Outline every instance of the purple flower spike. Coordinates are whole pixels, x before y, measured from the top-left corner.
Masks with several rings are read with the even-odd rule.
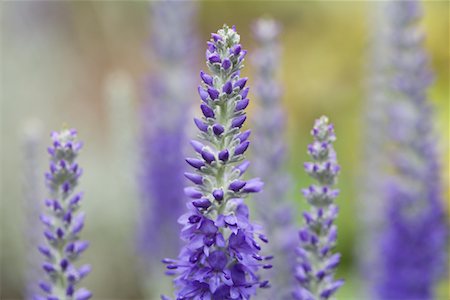
[[[166,270],[159,262],[166,256],[176,256],[181,244],[178,235],[179,229],[178,218],[185,208],[186,197],[183,191],[186,181],[183,175],[188,167],[184,161],[184,146],[188,140],[186,130],[189,119],[189,99],[195,96],[195,81],[200,74],[192,67],[198,63],[187,53],[195,53],[197,48],[196,27],[198,4],[194,1],[170,1],[148,1],[149,9],[150,41],[147,54],[152,60],[153,73],[148,76],[148,86],[141,102],[143,106],[140,110],[140,138],[139,193],[140,197],[137,234],[137,252],[139,256],[139,268],[142,273],[139,277],[140,283],[157,282],[160,278],[159,274]],[[202,72],[202,85],[198,87],[198,93],[204,104],[209,100],[209,95],[205,87],[213,84],[210,76]],[[157,299],[159,295],[168,291],[168,286],[163,284],[154,284],[144,298]],[[199,119],[195,124],[204,132],[209,131],[209,124]],[[203,178],[187,175],[188,180],[200,187]],[[204,162],[193,159],[187,162],[197,168],[204,168]],[[192,147],[200,147],[194,141]],[[206,115],[211,111],[205,110]]]
[[[255,195],[257,204],[255,208],[258,218],[266,230],[269,241],[273,241],[268,245],[269,251],[277,258],[271,263],[275,266],[268,272],[272,288],[266,290],[261,294],[261,298],[268,299],[292,299],[292,291],[296,283],[294,276],[294,262],[296,258],[296,249],[298,245],[295,238],[297,230],[294,225],[293,218],[296,214],[295,209],[289,201],[287,196],[292,185],[290,178],[284,168],[286,164],[286,145],[282,134],[285,130],[285,113],[282,106],[281,83],[277,80],[280,69],[280,44],[279,39],[280,27],[278,23],[271,19],[264,18],[257,21],[252,28],[254,38],[258,47],[251,57],[255,72],[255,94],[257,98],[253,101],[256,105],[252,120],[255,136],[252,152],[254,159],[254,174],[261,177],[265,184],[263,193]],[[245,87],[240,94],[243,100],[239,101],[236,107],[237,110],[248,105],[247,97],[249,89]],[[248,182],[245,189],[252,192],[258,190],[262,187],[257,183]],[[249,132],[240,138],[244,142],[248,137]]]
[[[62,290],[65,295],[70,296],[74,293],[88,292],[83,299],[87,300],[93,295],[83,288],[79,289],[75,292],[75,287],[83,277],[80,273],[76,271],[75,264],[80,255],[89,246],[88,241],[79,241],[79,233],[84,225],[84,214],[77,211],[79,207],[74,208],[71,204],[72,194],[78,183],[78,179],[82,171],[75,162],[82,144],[77,139],[77,134],[75,130],[66,130],[58,132],[53,132],[51,136],[53,141],[53,146],[49,149],[51,175],[46,176],[47,186],[49,190],[50,196],[58,205],[58,210],[49,209],[46,214],[41,217],[47,228],[44,233],[45,238],[51,237],[47,246],[42,246],[38,247],[39,251],[44,255],[45,261],[42,265],[43,270],[48,274],[49,282],[45,282],[37,283],[46,294],[46,299],[59,299]],[[70,188],[62,188],[69,183],[70,181]],[[69,281],[66,279],[73,276],[73,280]],[[48,226],[51,224],[61,224],[57,226]],[[35,295],[36,299],[41,296]]]
[[[433,77],[428,62],[429,58],[423,46],[424,34],[418,25],[423,12],[420,1],[389,1],[380,6],[381,28],[376,27],[373,55],[374,86],[367,103],[369,112],[367,134],[366,167],[373,168],[365,179],[365,186],[370,187],[362,195],[367,212],[362,216],[367,218],[363,235],[367,237],[361,248],[366,259],[361,260],[369,297],[376,299],[434,299],[437,284],[448,271],[448,225],[441,187],[441,169],[437,147],[439,143],[433,129],[433,107],[427,96],[427,91]]]
[[[205,102],[212,111],[220,112],[220,119],[202,109],[204,116],[199,122],[212,126],[212,130],[204,130],[200,137],[206,146],[196,147],[197,157],[187,159],[188,163],[195,168],[196,178],[189,173],[188,178],[196,184],[196,188],[187,188],[186,191],[194,200],[188,205],[189,211],[179,219],[183,227],[180,235],[185,244],[176,260],[172,259],[163,260],[167,265],[168,273],[175,276],[174,283],[176,288],[175,295],[176,299],[225,299],[246,300],[256,293],[258,287],[269,287],[268,282],[259,279],[258,270],[271,267],[259,253],[261,248],[256,241],[257,236],[265,236],[256,232],[249,218],[249,211],[243,199],[250,193],[258,192],[263,185],[256,180],[250,180],[251,184],[249,191],[244,190],[246,182],[240,179],[248,164],[244,162],[244,153],[250,144],[247,140],[249,133],[241,133],[239,129],[245,121],[245,113],[243,109],[235,112],[236,102],[242,100],[240,94],[247,80],[239,79],[239,71],[242,67],[242,51],[239,42],[240,37],[235,30],[225,26],[213,35],[207,49],[207,66],[215,84],[214,89],[205,82],[209,97]],[[222,62],[222,67],[218,67],[215,63]],[[219,124],[232,124],[225,126]]]
[[[336,225],[332,224],[337,214],[337,208],[334,202],[334,197],[329,195],[328,191],[335,185],[337,178],[337,173],[324,166],[331,165],[337,165],[336,155],[332,145],[336,138],[334,133],[333,126],[328,123],[328,118],[323,116],[317,119],[311,132],[314,140],[310,147],[310,154],[314,164],[319,166],[316,171],[306,166],[305,171],[317,181],[318,186],[309,189],[305,196],[312,209],[304,214],[304,224],[299,233],[300,248],[298,252],[298,262],[295,277],[298,281],[298,285],[293,294],[294,298],[299,300],[312,299],[329,299],[343,283],[343,280],[334,280],[334,274],[339,262],[340,255],[331,253],[336,243],[336,238],[329,238],[330,234],[336,236]]]

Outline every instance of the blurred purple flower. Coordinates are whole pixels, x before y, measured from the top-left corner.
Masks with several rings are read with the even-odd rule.
[[[86,300],[93,296],[90,292],[83,288],[76,289],[76,285],[92,270],[88,264],[77,268],[74,264],[77,259],[89,246],[89,242],[80,240],[79,235],[84,225],[85,214],[79,211],[82,193],[74,193],[79,178],[83,172],[75,160],[83,144],[76,139],[77,135],[75,129],[65,130],[58,132],[53,132],[51,136],[53,143],[48,149],[50,156],[50,163],[49,170],[45,175],[47,186],[50,193],[49,198],[44,201],[48,213],[41,215],[40,219],[44,225],[44,236],[47,241],[45,245],[39,246],[38,249],[45,258],[42,268],[48,276],[49,281],[40,281],[39,286],[48,295],[44,297],[36,295],[35,299],[63,299]]]
[[[248,135],[242,136],[240,128],[245,120],[244,110],[236,110],[236,106],[246,93],[245,86],[247,78],[240,78],[240,72],[246,52],[239,43],[240,37],[233,28],[225,26],[213,35],[206,52],[207,64],[211,75],[200,74],[204,83],[199,88],[203,102],[215,115],[208,114],[196,122],[202,124],[199,135],[200,141],[190,142],[197,153],[195,158],[188,158],[187,162],[194,168],[194,173],[185,174],[195,185],[185,189],[186,195],[193,199],[188,205],[189,211],[178,219],[183,226],[180,237],[185,243],[177,259],[165,259],[169,274],[175,275],[176,299],[248,299],[256,293],[256,287],[267,287],[269,282],[260,280],[257,271],[261,268],[272,268],[265,261],[269,257],[261,257],[259,253],[261,248],[255,239],[256,227],[250,222],[248,209],[243,199],[250,193],[260,192],[263,185],[259,179],[241,180],[243,171],[239,167],[244,161],[244,153],[248,147]],[[214,133],[213,127],[218,124],[224,129]],[[229,81],[233,87],[231,93],[225,87]],[[267,242],[266,236],[259,234],[261,241]],[[207,96],[202,96],[204,91],[209,91]]]
[[[336,182],[340,168],[336,160],[336,154],[332,145],[336,138],[333,125],[328,123],[328,118],[323,116],[317,119],[311,132],[314,138],[314,142],[308,146],[308,152],[314,162],[306,162],[304,166],[307,173],[319,183],[303,190],[303,194],[311,206],[311,210],[303,213],[305,226],[299,231],[300,245],[298,252],[298,262],[296,268],[296,275],[299,285],[293,294],[294,298],[299,300],[322,299],[329,299],[345,281],[341,280],[334,280],[334,274],[340,260],[340,253],[332,253],[337,237],[337,227],[333,223],[338,213],[338,207],[333,203],[340,190],[332,189]]]
[[[285,115],[281,102],[281,86],[277,79],[277,75],[280,63],[280,50],[279,39],[280,27],[278,23],[271,19],[260,19],[254,24],[253,34],[259,48],[254,52],[252,59],[255,70],[255,93],[259,100],[259,104],[255,111],[253,119],[255,138],[252,152],[254,159],[254,174],[258,174],[265,183],[264,192],[257,194],[255,199],[258,204],[255,208],[258,217],[262,222],[271,242],[267,247],[269,252],[274,255],[273,264],[274,268],[269,273],[272,288],[267,290],[266,295],[272,299],[290,299],[294,282],[294,266],[291,262],[295,260],[297,241],[291,237],[296,236],[296,230],[293,224],[293,216],[295,209],[286,200],[291,184],[290,179],[284,170],[286,146],[283,139],[283,134],[285,126]]]
[[[392,173],[386,186],[386,212],[385,219],[386,225],[382,233],[379,252],[381,274],[374,285],[375,298],[392,299],[432,299],[434,286],[445,272],[446,260],[446,249],[448,234],[440,185],[438,156],[436,149],[437,141],[432,130],[432,109],[427,99],[426,91],[432,80],[432,74],[428,67],[428,58],[422,46],[424,34],[415,26],[422,13],[420,3],[416,1],[394,1],[389,3],[386,13],[389,19],[390,67],[386,73],[390,86],[391,101],[388,112],[390,156]]]
[[[370,44],[367,62],[368,75],[365,106],[363,115],[364,129],[363,158],[360,170],[360,177],[359,192],[357,206],[358,212],[357,216],[362,226],[358,226],[357,254],[359,270],[363,278],[362,282],[366,298],[371,297],[367,294],[379,275],[379,261],[378,248],[373,246],[379,242],[381,230],[383,223],[383,213],[386,205],[385,201],[381,201],[381,194],[387,177],[385,173],[389,162],[387,158],[387,145],[388,118],[386,111],[389,104],[388,83],[386,71],[390,64],[388,56],[390,46],[387,19],[385,10],[389,2],[373,2],[371,13],[371,27]]]
[[[151,43],[151,60],[155,67],[154,75],[148,78],[147,92],[141,117],[142,125],[140,190],[141,196],[141,214],[138,232],[138,249],[148,272],[155,267],[161,267],[159,261],[169,255],[176,256],[180,245],[178,234],[180,228],[176,221],[185,208],[185,198],[183,191],[185,180],[182,174],[185,170],[183,148],[186,143],[185,125],[190,96],[189,92],[192,85],[192,61],[188,58],[193,56],[192,52],[195,48],[195,41],[194,23],[197,7],[196,3],[192,2],[168,1],[156,1],[151,3],[151,26],[152,30]]]

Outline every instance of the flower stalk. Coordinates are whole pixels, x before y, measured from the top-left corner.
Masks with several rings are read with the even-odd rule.
[[[48,276],[49,281],[42,281],[39,285],[47,296],[38,299],[88,300],[93,294],[84,288],[76,289],[78,284],[91,270],[90,265],[84,265],[78,268],[74,265],[79,257],[88,247],[89,243],[80,239],[80,233],[84,225],[85,214],[79,211],[82,197],[82,193],[74,193],[82,170],[76,161],[76,159],[83,144],[76,139],[78,133],[73,129],[65,129],[58,132],[53,132],[51,136],[53,141],[52,146],[48,148],[50,159],[49,171],[45,175],[46,181],[49,192],[49,198],[45,200],[46,213],[41,215],[40,219],[44,225],[44,236],[47,243],[37,248],[45,258],[42,268]]]
[[[259,269],[272,267],[266,261],[268,257],[259,256],[261,248],[255,237],[256,227],[250,222],[248,208],[244,201],[245,197],[262,189],[263,183],[258,179],[243,180],[242,176],[249,164],[245,159],[245,153],[249,146],[249,131],[242,132],[241,128],[246,120],[245,108],[248,103],[247,95],[249,90],[246,86],[247,78],[241,78],[240,74],[246,52],[239,43],[240,38],[235,29],[225,26],[216,33],[213,33],[206,52],[206,61],[209,71],[199,73],[203,83],[198,89],[202,100],[201,109],[204,117],[193,119],[199,130],[199,141],[194,140],[190,142],[196,153],[195,157],[185,159],[194,170],[184,175],[195,185],[185,188],[185,194],[192,199],[188,205],[189,211],[178,220],[183,226],[180,238],[186,243],[181,250],[178,259],[165,259],[169,273],[175,275],[176,299],[248,299],[255,294],[257,287],[267,287],[269,282],[261,280],[258,274]],[[267,238],[262,234],[258,234],[260,240],[267,243]]]
[[[311,209],[303,213],[304,225],[299,232],[300,244],[298,251],[298,263],[296,269],[296,275],[299,285],[293,295],[296,300],[310,300],[329,299],[345,281],[334,279],[334,273],[340,261],[340,254],[331,252],[335,246],[337,238],[337,226],[333,224],[338,212],[338,208],[334,202],[340,190],[334,188],[340,168],[337,163],[335,150],[332,145],[336,138],[333,125],[329,124],[328,117],[323,116],[316,120],[311,133],[314,139],[313,143],[308,146],[308,152],[313,161],[304,164],[305,172],[317,182],[302,191]]]

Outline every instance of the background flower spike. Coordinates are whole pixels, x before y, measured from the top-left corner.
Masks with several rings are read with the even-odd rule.
[[[252,28],[253,36],[258,46],[250,57],[254,68],[256,107],[251,119],[255,136],[251,152],[254,164],[252,170],[254,175],[261,177],[265,184],[263,192],[255,195],[255,201],[259,204],[254,207],[257,219],[261,222],[271,243],[267,247],[269,252],[275,256],[273,262],[274,268],[267,272],[271,283],[271,288],[261,293],[264,298],[277,299],[291,299],[292,289],[296,283],[294,277],[294,267],[292,263],[296,257],[297,240],[295,239],[296,231],[293,222],[295,215],[295,208],[286,200],[291,188],[291,179],[284,168],[286,163],[285,123],[286,115],[281,103],[282,93],[282,87],[278,77],[281,63],[280,59],[281,51],[280,41],[281,25],[274,20],[267,18],[261,18],[254,23]]]
[[[45,299],[80,299],[87,300],[92,296],[91,292],[83,288],[77,289],[78,282],[90,272],[90,265],[78,269],[75,264],[79,257],[88,247],[88,242],[80,240],[80,233],[84,225],[84,213],[78,211],[81,202],[77,201],[75,205],[70,201],[75,194],[74,192],[83,170],[77,166],[76,159],[82,144],[77,138],[77,132],[73,129],[64,129],[51,134],[52,145],[49,149],[50,159],[50,169],[46,174],[46,182],[49,193],[49,198],[46,202],[47,212],[41,216],[44,227],[44,235],[48,242],[37,249],[44,255],[45,261],[42,265],[42,270],[48,275],[46,280],[37,283],[46,295]]]

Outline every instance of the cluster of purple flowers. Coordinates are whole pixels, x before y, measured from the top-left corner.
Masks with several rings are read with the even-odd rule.
[[[246,87],[247,78],[240,78],[240,72],[246,52],[239,43],[240,38],[235,29],[225,26],[213,35],[206,52],[206,60],[210,73],[200,72],[203,83],[198,89],[202,102],[200,107],[203,114],[201,119],[194,119],[196,125],[200,131],[199,138],[201,142],[196,140],[190,141],[197,155],[185,160],[194,169],[194,173],[185,173],[186,177],[193,182],[194,186],[185,188],[186,195],[192,199],[188,206],[189,211],[178,220],[183,226],[180,238],[186,243],[181,250],[178,259],[164,259],[170,274],[176,275],[175,282],[177,299],[249,299],[256,291],[256,287],[268,287],[268,282],[260,279],[257,271],[261,268],[272,268],[265,261],[271,257],[263,257],[259,254],[261,247],[255,237],[256,229],[249,219],[249,211],[243,199],[250,193],[256,193],[262,189],[263,183],[257,178],[245,181],[240,178],[248,167],[250,162],[244,160],[244,155],[249,146],[250,131],[241,132],[241,128],[246,120],[245,109],[249,102],[247,95],[250,88]],[[266,236],[259,234],[259,239],[267,243]]]
[[[308,146],[308,152],[313,161],[304,164],[306,172],[318,182],[302,190],[307,201],[311,206],[311,211],[303,213],[305,226],[299,231],[300,245],[298,252],[299,261],[296,270],[296,275],[299,285],[293,294],[295,299],[302,300],[327,299],[331,297],[344,282],[343,280],[334,280],[334,273],[340,261],[340,253],[333,254],[332,251],[336,243],[337,235],[337,227],[333,223],[338,213],[338,207],[333,203],[339,191],[333,188],[335,184],[340,168],[336,160],[336,154],[332,145],[336,138],[333,125],[328,123],[328,118],[322,117],[315,122],[312,132],[315,141]]]
[[[53,145],[47,149],[50,156],[49,170],[45,175],[50,197],[44,201],[48,213],[40,215],[41,220],[45,227],[44,234],[47,244],[39,247],[39,250],[45,258],[42,268],[48,276],[49,281],[40,281],[39,286],[46,293],[46,297],[36,295],[35,299],[60,300],[64,299],[85,300],[91,298],[91,293],[83,288],[76,289],[77,284],[91,271],[90,265],[84,265],[79,268],[75,266],[75,262],[88,247],[89,243],[80,239],[79,235],[84,225],[85,214],[79,211],[80,204],[82,197],[82,193],[73,193],[82,171],[76,161],[77,156],[82,146],[81,142],[76,140],[77,132],[72,129],[52,133]]]

